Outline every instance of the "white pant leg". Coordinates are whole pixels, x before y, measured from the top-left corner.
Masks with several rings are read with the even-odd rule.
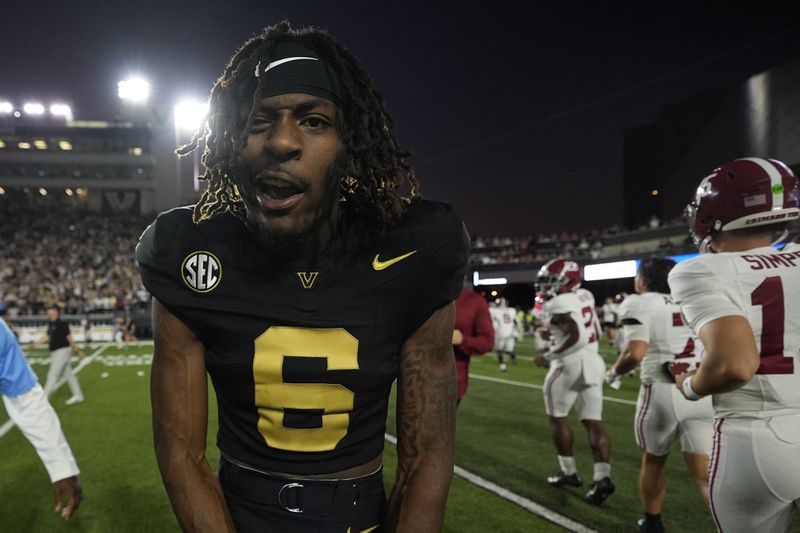
[[[78,397],[82,398],[83,394],[77,378],[69,362],[69,357],[64,369],[64,374],[73,397]]]
[[[786,532],[791,522],[795,508],[800,500],[800,415],[788,415],[767,419],[718,419],[714,425],[715,433],[709,480],[711,514],[718,528],[726,533],[761,533]]]
[[[589,352],[580,354],[581,361],[580,384],[576,405],[577,412],[580,420],[589,420],[602,421],[603,397],[603,385],[605,373],[605,364],[601,357],[596,353]]]
[[[547,416],[562,418],[568,415],[578,396],[578,387],[581,376],[581,362],[579,357],[570,356],[564,359],[552,362],[545,378],[543,391]]]
[[[642,384],[638,397],[634,425],[636,441],[638,446],[652,455],[659,456],[669,455],[676,439],[680,439],[682,452],[710,455],[713,432],[713,409],[710,396],[695,402],[687,401],[672,383]]]
[[[672,398],[670,389],[675,389],[674,385],[656,383],[641,385],[637,401],[634,423],[635,439],[639,448],[654,456],[664,456],[668,455],[674,442],[677,437],[678,423],[672,408]]]
[[[673,408],[678,421],[678,433],[682,451],[686,453],[702,454],[710,456],[712,447],[714,414],[711,396],[707,396],[697,401],[687,401],[683,395],[672,383],[668,387],[672,395]]]
[[[64,347],[51,352],[51,360],[47,375],[44,391],[47,396],[51,395],[64,372],[65,368],[69,366],[70,359],[72,351],[71,347]]]

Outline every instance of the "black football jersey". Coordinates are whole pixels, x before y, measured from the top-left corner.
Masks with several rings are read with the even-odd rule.
[[[192,208],[177,208],[161,214],[141,237],[136,253],[144,285],[158,300],[192,329],[206,348],[206,365],[216,391],[219,411],[218,446],[227,456],[258,468],[301,475],[331,473],[365,463],[382,452],[389,392],[398,374],[400,346],[438,309],[456,298],[461,289],[469,251],[469,240],[461,220],[447,204],[417,199],[394,227],[381,233],[355,224],[337,237],[325,251],[313,259],[286,258],[265,249],[234,215],[224,214],[196,225],[192,221]]]

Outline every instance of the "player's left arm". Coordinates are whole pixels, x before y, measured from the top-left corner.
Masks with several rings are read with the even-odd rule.
[[[395,532],[435,532],[441,529],[447,496],[452,479],[454,458],[456,392],[456,371],[451,341],[455,318],[455,305],[451,303],[436,311],[401,347],[397,402],[397,450],[398,462],[395,481],[390,496],[387,516],[388,530]]]
[[[59,512],[63,519],[68,520],[78,508],[83,498],[82,488],[78,480],[79,470],[69,445],[66,440],[56,413],[49,402],[41,386],[36,384],[28,390],[16,396],[3,396],[3,402],[9,415],[26,438],[35,448],[50,477],[55,504],[55,511]]]
[[[75,342],[71,334],[67,334],[66,338],[73,352],[81,358],[83,358],[84,354],[83,352],[78,346]]]
[[[621,352],[617,360],[610,370],[609,376],[612,380],[616,376],[626,374],[639,366],[646,355],[649,347],[650,333],[649,320],[645,319],[645,314],[641,313],[638,305],[630,305],[639,303],[639,299],[629,298],[629,305],[624,307],[622,322],[622,333],[620,337],[624,340],[620,346]]]
[[[735,390],[746,384],[755,374],[760,364],[760,358],[751,326],[745,316],[734,315],[721,317],[704,324],[698,333],[705,348],[705,355],[697,372],[689,372],[676,377],[676,386],[686,395],[684,388],[684,381],[691,376],[691,389],[696,395],[703,396]]]
[[[558,328],[565,333],[565,338],[561,345],[553,348],[552,352],[556,354],[560,354],[575,346],[580,341],[581,333],[580,328],[576,321],[571,317],[569,313],[561,313],[553,315],[550,322],[551,326]]]

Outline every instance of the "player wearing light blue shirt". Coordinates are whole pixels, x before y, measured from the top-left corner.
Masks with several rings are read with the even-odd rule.
[[[38,379],[27,363],[13,333],[4,321],[0,318],[0,392],[3,396],[16,397],[30,390],[38,383]]]
[[[9,416],[35,448],[45,467],[51,480],[56,506],[55,510],[66,520],[78,509],[82,498],[82,489],[77,476],[79,472],[75,459],[61,429],[59,420],[48,400],[34,373],[25,359],[15,336],[6,323],[0,317],[0,393]]]

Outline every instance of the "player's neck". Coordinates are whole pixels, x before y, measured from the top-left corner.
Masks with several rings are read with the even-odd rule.
[[[711,244],[713,251],[718,253],[725,252],[741,252],[759,248],[768,247],[772,244],[772,239],[771,235],[738,235],[727,232],[722,232],[715,237]]]

